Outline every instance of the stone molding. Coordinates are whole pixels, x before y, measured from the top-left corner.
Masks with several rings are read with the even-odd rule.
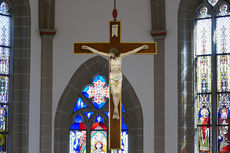
[[[194,115],[193,108],[194,104],[193,87],[193,60],[192,62],[193,56],[192,46],[193,22],[194,16],[197,6],[204,1],[200,0],[181,0],[179,5],[178,14],[178,153],[189,153],[194,152]]]

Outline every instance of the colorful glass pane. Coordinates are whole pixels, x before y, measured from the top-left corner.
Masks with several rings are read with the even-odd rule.
[[[8,115],[8,106],[6,105],[0,105],[0,132],[7,132],[7,127],[8,117],[7,113]]]
[[[128,128],[126,124],[122,123],[122,130],[128,130]]]
[[[94,123],[91,128],[93,130],[106,130],[107,128],[104,123]]]
[[[95,122],[98,123],[102,123],[104,120],[102,116],[98,116],[95,118]]]
[[[94,153],[107,153],[107,131],[92,131],[91,134],[91,152]]]
[[[85,96],[85,97],[89,98],[93,98],[93,104],[97,109],[101,109],[105,104],[106,100],[106,98],[109,98],[109,86],[105,85],[106,84],[105,80],[102,76],[98,75],[93,81],[93,85],[90,85],[86,87],[83,91],[83,93]]]
[[[79,115],[75,117],[74,122],[77,123],[82,123],[83,121],[82,117]]]
[[[0,74],[3,74],[8,75],[9,73],[9,59],[10,53],[9,48],[1,47],[0,48]]]
[[[0,153],[6,153],[7,151],[7,143],[6,145],[7,141],[7,135],[3,134],[0,134]]]
[[[228,6],[226,5],[221,5],[219,8],[219,14],[218,12],[217,16],[223,16],[230,15],[230,12],[228,12]]]
[[[230,111],[229,113],[230,105],[230,94],[224,93],[220,94],[218,94],[217,101],[218,101],[217,105],[218,105],[217,109],[218,113],[218,124],[221,125],[228,125],[229,123]]]
[[[121,104],[122,112],[125,113],[125,111],[122,101]]]
[[[212,47],[211,42],[211,19],[204,19],[202,20],[197,20],[197,22],[194,33],[195,37],[195,42],[194,47],[196,55],[204,55],[211,54]]]
[[[198,95],[198,112],[197,110],[198,116],[198,125],[210,125],[211,119],[210,121],[211,114],[210,116],[211,112],[211,95],[207,94],[201,94],[203,95]]]
[[[9,6],[6,4],[8,3],[2,2],[0,6],[0,13],[5,15],[9,15],[9,11],[8,13],[9,9]]]
[[[4,16],[0,15],[0,24],[1,22],[0,27],[0,45],[5,46],[10,46],[10,17],[6,16]]]
[[[230,53],[230,45],[229,43],[230,39],[229,34],[230,36],[230,17],[220,17],[216,19],[216,36],[217,52],[218,54],[223,53]]]
[[[128,131],[122,131],[121,134],[121,142],[122,140],[121,145],[121,150],[112,150],[112,152],[110,153],[128,153]]]
[[[199,19],[204,18],[210,18],[211,17],[208,13],[208,8],[206,7],[202,7],[200,10],[199,14],[197,18]]]
[[[197,60],[197,71],[196,69],[197,73],[197,93],[206,93],[211,92],[211,57],[209,56],[201,56],[203,57],[198,57]]]
[[[211,141],[210,137],[211,133],[211,127],[207,126],[201,126],[199,127],[198,128],[198,146],[199,146],[198,148],[200,153],[209,153],[211,150]]]
[[[230,127],[228,126],[219,126],[218,129],[218,135],[217,139],[218,143],[218,152],[223,153],[229,153],[230,151],[230,141],[229,143],[230,137],[230,132],[229,134],[230,130],[229,132],[230,128],[229,130]]]
[[[109,119],[109,112],[105,112],[105,113]]]
[[[86,153],[86,131],[70,131],[70,140],[69,153]]]
[[[70,128],[70,130],[86,130],[86,126],[82,123],[73,123]]]
[[[84,112],[84,113],[87,117],[89,120],[91,117],[94,113],[95,112]]]
[[[229,67],[230,61],[230,56],[228,55],[219,55],[221,56],[217,56],[217,91],[220,92],[226,92],[230,91],[230,65]]]
[[[122,130],[128,130],[128,128],[126,124],[124,122],[124,118],[122,116],[121,120],[121,124]]]
[[[81,109],[86,108],[87,108],[87,105],[83,102],[81,98],[79,97],[73,111],[73,113]]]
[[[8,77],[6,76],[0,76],[0,102],[3,103],[7,103],[8,101],[8,84],[9,86]]]
[[[208,1],[210,5],[215,6],[218,1],[219,0],[208,0]]]

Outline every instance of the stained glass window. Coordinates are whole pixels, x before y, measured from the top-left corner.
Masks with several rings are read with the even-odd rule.
[[[9,117],[8,112],[10,108],[9,105],[9,97],[8,99],[9,94],[10,66],[11,45],[11,18],[9,10],[10,10],[9,6],[7,2],[1,1],[0,4],[0,152],[3,153],[7,153],[8,148],[8,123]]]
[[[217,4],[218,0],[208,0],[209,3],[213,6],[215,6]]]
[[[229,109],[230,111],[230,14],[228,9],[229,5],[220,0],[208,0],[201,5],[200,5],[197,11],[197,17],[195,21],[194,34],[194,61],[195,65],[194,76],[195,76],[194,81],[195,108],[194,112],[195,122],[195,153],[230,153],[230,128],[229,124],[230,114]]]
[[[107,152],[107,131],[105,131],[101,128],[100,130],[99,128],[96,130],[91,132],[91,153],[92,153],[96,152],[94,153],[100,152],[98,153],[103,153]]]
[[[95,112],[84,112],[84,113],[87,117],[89,120],[91,117],[94,113]]]
[[[97,109],[101,109],[105,104],[106,100],[106,97],[108,100],[109,96],[109,89],[108,85],[105,85],[106,83],[104,78],[99,75],[93,80],[93,85],[90,85],[84,88],[86,89],[83,90],[83,94],[84,94],[86,98],[92,98],[93,100],[93,104]]]
[[[70,131],[70,153],[86,153],[86,131]]]
[[[88,152],[95,153],[106,153],[110,152],[108,146],[108,129],[106,123],[108,123],[109,112],[108,111],[108,105],[107,105],[109,98],[109,87],[107,82],[105,78],[101,75],[97,75],[90,83],[83,88],[80,97],[78,97],[73,109],[72,118],[72,122],[70,126],[69,141],[69,153],[84,153]],[[122,108],[122,124],[121,141],[122,139],[121,146],[121,150],[111,150],[111,153],[128,153],[128,143],[129,145],[128,136],[128,130],[126,118],[125,109],[122,102],[121,106]]]

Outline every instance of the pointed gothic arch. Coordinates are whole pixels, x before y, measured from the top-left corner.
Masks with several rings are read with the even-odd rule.
[[[70,122],[72,121],[71,117],[74,106],[80,94],[83,87],[91,82],[94,77],[99,74],[105,76],[103,77],[108,78],[108,61],[100,56],[96,56],[83,63],[74,74],[69,82],[62,95],[58,104],[58,105],[55,117],[54,130],[54,153],[67,153],[68,149],[69,141],[69,130]],[[141,105],[135,92],[128,80],[124,76],[123,81],[123,86],[122,91],[123,95],[127,95],[122,97],[122,101],[127,102],[123,104],[126,111],[128,123],[129,133],[129,152],[136,153],[143,152],[143,117]]]
[[[178,153],[187,153],[194,152],[194,117],[193,108],[194,104],[193,95],[193,64],[192,59],[193,55],[192,46],[192,39],[194,19],[195,14],[197,6],[203,1],[201,0],[181,0],[179,5],[178,14]]]
[[[212,65],[212,73],[211,71],[212,79],[212,88],[210,88],[211,102],[207,100],[201,102],[209,103],[213,106],[210,110],[212,111],[212,122],[209,126],[214,129],[212,133],[213,133],[212,138],[208,138],[213,142],[208,149],[213,151],[217,151],[218,146],[217,137],[218,136],[217,131],[218,126],[224,126],[222,125],[218,125],[217,118],[218,120],[217,111],[217,104],[221,104],[222,100],[217,100],[217,95],[225,92],[217,90],[217,67],[218,63],[216,59],[220,56],[225,56],[218,47],[219,43],[214,41],[218,40],[214,34],[214,30],[218,36],[218,27],[217,25],[221,22],[217,22],[217,18],[227,16],[227,14],[220,15],[221,11],[223,13],[220,9],[225,4],[230,4],[224,0],[214,1],[194,0],[196,1],[186,0],[181,0],[179,7],[178,14],[178,81],[178,152],[197,152],[199,138],[199,126],[206,127],[203,123],[197,123],[198,119],[197,112],[205,107],[200,108],[200,102],[198,107],[198,103],[199,101],[197,97],[201,97],[204,95],[208,95],[206,91],[199,92],[198,89],[199,87],[195,88],[198,83],[194,78],[198,77],[196,69],[201,68],[195,60],[198,60],[198,58],[202,58],[207,55],[208,59],[212,55],[212,62],[210,62]],[[195,55],[193,48],[196,47],[196,40],[193,39],[197,38],[198,39],[194,31],[198,25],[198,20],[206,19],[210,20],[210,28],[211,33],[207,36],[210,38],[211,49],[207,49],[211,53],[200,53],[197,48]],[[198,12],[199,10],[203,10],[205,7],[209,14],[208,16],[202,16],[203,12],[202,11]],[[200,13],[200,16],[197,14]]]

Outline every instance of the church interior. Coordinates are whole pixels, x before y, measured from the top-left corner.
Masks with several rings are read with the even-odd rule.
[[[224,62],[229,59],[230,47],[226,42],[230,41],[230,21],[229,0],[100,0],[96,1],[86,0],[0,0],[0,74],[1,81],[0,104],[0,153],[118,153],[230,153],[230,121],[230,99],[228,95],[230,91],[230,66]],[[121,147],[110,149],[110,122],[109,117],[111,113],[109,101],[109,80],[110,59],[95,54],[81,53],[75,54],[74,43],[99,43],[110,42],[110,21],[116,20],[112,14],[115,6],[117,13],[116,21],[120,21],[120,38],[122,43],[156,43],[155,54],[135,54],[123,58],[121,67],[122,73],[121,106],[120,111],[122,115],[119,120],[121,128]]]

